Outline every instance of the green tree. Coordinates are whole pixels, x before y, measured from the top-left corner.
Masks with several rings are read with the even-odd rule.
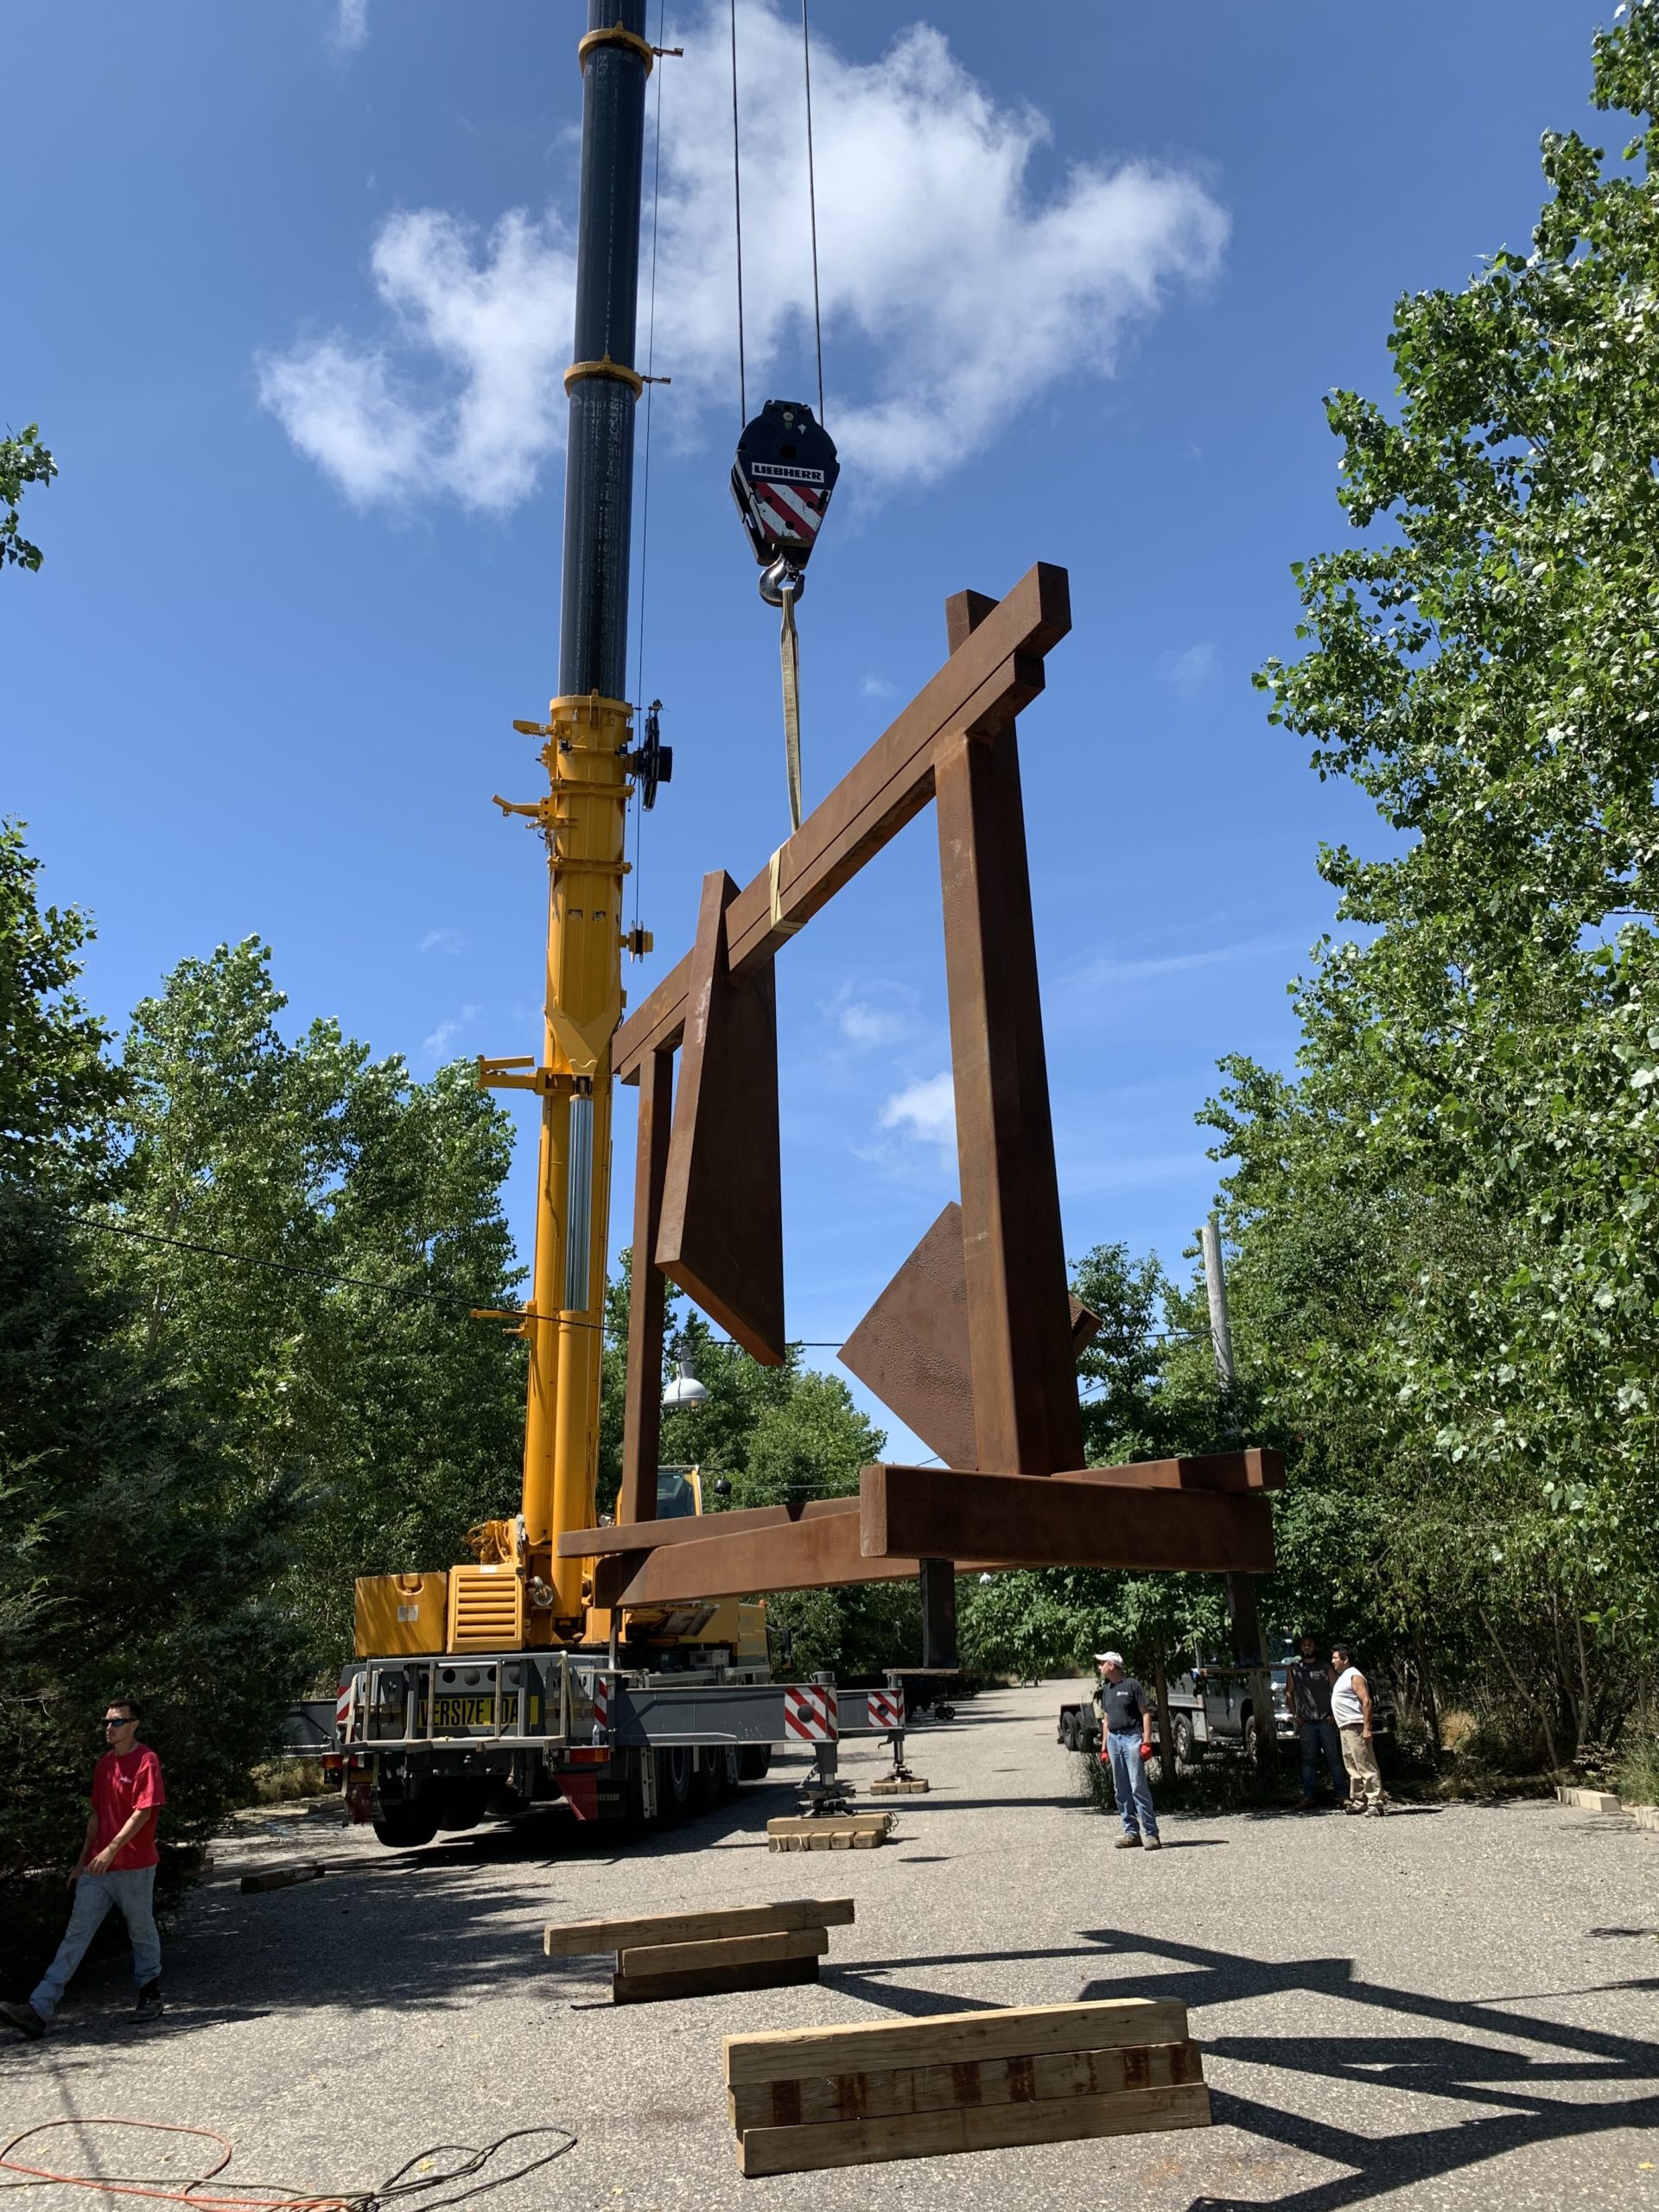
[[[130,1145],[117,1227],[122,1278],[137,1301],[143,1351],[174,1374],[254,1488],[281,1479],[302,1484],[307,1508],[281,1587],[321,1675],[348,1651],[354,1576],[447,1563],[461,1555],[471,1523],[517,1509],[524,1399],[524,1345],[469,1309],[511,1305],[519,1276],[499,1195],[511,1155],[511,1123],[460,1065],[415,1084],[398,1057],[377,1061],[330,1021],[316,1020],[296,1043],[283,1038],[268,949],[253,940],[180,965],[136,1014],[127,1044]]]
[[[40,906],[36,880],[41,863],[24,847],[22,823],[0,820],[0,1179],[80,1183],[107,1167],[111,1154],[111,1116],[124,1093],[120,1074],[105,1056],[110,1034],[74,988],[93,930],[80,909]]]
[[[0,437],[0,565],[16,564],[37,572],[45,558],[41,549],[22,536],[18,505],[25,488],[31,485],[48,486],[59,471],[52,453],[39,442],[39,424],[29,424],[20,435]]]
[[[1362,939],[1326,942],[1297,992],[1304,1035],[1294,1086],[1237,1059],[1212,1110],[1227,1162],[1238,1299],[1260,1316],[1263,1389],[1305,1444],[1285,1520],[1306,1587],[1314,1554],[1345,1529],[1342,1578],[1428,1669],[1483,1666],[1508,1678],[1552,1757],[1617,1726],[1659,1625],[1655,1129],[1649,1100],[1659,1070],[1654,967],[1659,771],[1659,10],[1645,0],[1593,43],[1593,102],[1635,126],[1617,162],[1572,132],[1543,141],[1547,201],[1528,253],[1498,252],[1462,290],[1408,295],[1395,310],[1395,408],[1340,391],[1328,403],[1356,543],[1299,567],[1304,653],[1262,671],[1276,722],[1313,743],[1313,766],[1369,793],[1389,835],[1377,855],[1326,849],[1320,864]]]

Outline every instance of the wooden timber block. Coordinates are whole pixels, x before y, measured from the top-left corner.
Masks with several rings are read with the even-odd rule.
[[[962,2107],[890,2118],[811,2126],[752,2129],[739,2139],[738,2169],[746,2178],[860,2164],[1206,2126],[1211,2122],[1208,2090],[1203,2084],[1151,2088],[1100,2097],[1076,2097],[1000,2106]]]
[[[791,1929],[779,1936],[736,1936],[723,1942],[651,1945],[620,1954],[611,1985],[611,1999],[617,2004],[658,2004],[667,1998],[715,1998],[744,1988],[785,1988],[796,1982],[817,1982],[819,1961],[830,1945],[828,1929]]]
[[[728,2036],[723,2044],[724,2073],[728,2089],[753,2083],[1075,2051],[1185,2042],[1188,2038],[1186,2008],[1179,2000],[1128,1998],[1055,2005],[969,2011],[923,2018]]]
[[[619,1969],[623,1974],[649,1977],[670,1974],[709,1971],[779,1961],[821,1957],[829,1951],[829,1931],[821,1926],[699,1942],[667,1944],[626,1948],[619,1956]]]
[[[769,1904],[548,1925],[544,1929],[543,1949],[548,1957],[574,1957],[660,1945],[673,1945],[853,1924],[855,1902],[850,1897],[787,1899]]]
[[[817,1821],[809,1832],[768,1836],[768,1848],[774,1852],[865,1849],[876,1847],[887,1840],[884,1833],[868,1830],[851,1830],[824,1821]]]
[[[307,1862],[241,1875],[239,1887],[242,1893],[264,1892],[324,1878],[326,1870],[323,1862]]]
[[[753,2127],[796,2126],[893,2117],[965,2106],[989,2106],[1116,2094],[1142,2088],[1181,2086],[1203,2082],[1202,2056],[1197,2044],[1187,2041],[963,2062],[746,2084],[728,2093],[733,2122],[741,2133]]]
[[[653,2002],[701,1996],[731,1993],[818,1981],[818,1956],[814,1954],[804,1957],[785,1958],[690,1971],[645,1975],[619,1971],[613,1978],[613,2003]]]
[[[926,1778],[899,1778],[880,1777],[868,1784],[870,1796],[899,1796],[928,1794],[931,1785]]]
[[[780,1850],[868,1848],[886,1840],[892,1827],[892,1816],[885,1812],[871,1811],[850,1814],[781,1816],[767,1821],[767,1834],[770,1847]]]
[[[741,2174],[753,2177],[894,2159],[1207,2125],[1211,2114],[1198,2049],[1187,2038],[1185,2007],[1176,2001],[1132,1999],[944,2015],[931,2019],[728,2037],[723,2056]]]

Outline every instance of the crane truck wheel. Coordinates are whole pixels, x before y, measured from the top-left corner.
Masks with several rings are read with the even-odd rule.
[[[738,1753],[741,1780],[752,1781],[763,1779],[769,1769],[772,1754],[772,1745],[750,1744],[741,1747]]]
[[[1177,1769],[1183,1767],[1192,1768],[1194,1759],[1194,1744],[1191,1724],[1184,1714],[1174,1718],[1172,1728],[1173,1764]]]
[[[388,1807],[381,1817],[373,1822],[374,1832],[380,1844],[391,1848],[413,1848],[431,1841],[439,1826],[436,1809],[418,1800]]]
[[[713,1809],[721,1798],[721,1752],[719,1747],[702,1747],[695,1751],[690,1796],[692,1810],[700,1814]]]
[[[696,1753],[691,1746],[677,1746],[656,1751],[658,1814],[658,1821],[667,1825],[684,1816],[691,1798]]]

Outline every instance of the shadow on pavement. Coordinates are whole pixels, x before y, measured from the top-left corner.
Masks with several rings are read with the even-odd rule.
[[[1659,2044],[1510,2009],[1557,1996],[1547,1991],[1502,2000],[1456,2000],[1366,1981],[1345,1958],[1270,1962],[1124,1930],[1088,1931],[1106,1953],[1164,1960],[1176,1970],[1122,1975],[1085,1985],[1081,1998],[1131,1995],[1179,1997],[1193,2007],[1300,1992],[1421,2019],[1425,2032],[1309,2036],[1200,2035],[1205,2054],[1372,2089],[1380,2086],[1464,2103],[1478,2109],[1442,2125],[1381,2136],[1220,2089],[1211,2092],[1215,2120],[1349,2171],[1270,2200],[1279,2212],[1339,2212],[1410,2183],[1428,2181],[1554,2140],[1591,2138],[1605,2131],[1659,2126]],[[1562,2083],[1600,2090],[1594,2101],[1568,2102],[1550,2091]],[[1654,1980],[1629,1980],[1573,1995],[1654,1989]],[[1542,2046],[1544,2056],[1498,2047],[1491,2038]],[[1202,2198],[1188,2212],[1219,2211],[1224,2200]]]

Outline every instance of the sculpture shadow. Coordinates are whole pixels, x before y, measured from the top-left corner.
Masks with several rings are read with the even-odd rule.
[[[1432,2182],[1505,2154],[1621,2129],[1659,2126],[1659,2042],[1566,2023],[1516,2007],[1562,1997],[1659,1989],[1659,1978],[1630,1979],[1573,1992],[1542,1990],[1516,1996],[1457,2000],[1364,1980],[1347,1958],[1271,1961],[1120,1929],[1086,1931],[1106,1954],[1162,1960],[1165,1971],[1118,1974],[1084,1985],[1082,1999],[1135,1995],[1180,1998],[1193,2008],[1304,1992],[1424,2024],[1416,2034],[1391,2024],[1373,2035],[1198,2034],[1207,2059],[1230,2059],[1281,2070],[1290,2082],[1313,2076],[1365,2089],[1372,2126],[1377,2087],[1477,2107],[1465,2116],[1382,2134],[1286,2110],[1281,2104],[1213,2088],[1214,2120],[1347,2171],[1272,2199],[1277,2212],[1341,2212],[1408,2185]],[[1538,2046],[1538,2054],[1500,2047],[1493,2039]],[[1202,2197],[1189,2210],[1198,2212],[1226,2201]],[[1580,2102],[1559,2094],[1576,2088],[1591,2093]]]

